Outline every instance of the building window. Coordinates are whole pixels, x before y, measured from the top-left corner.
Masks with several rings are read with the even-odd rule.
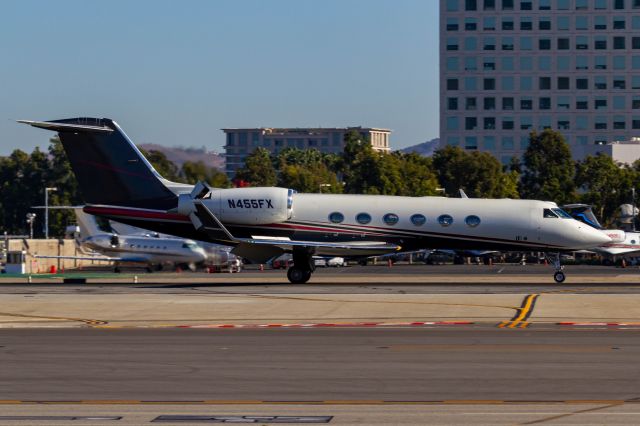
[[[539,90],[551,90],[551,78],[549,77],[539,77]]]
[[[503,76],[505,77],[501,77],[501,89],[505,91],[510,91],[514,90],[514,77],[510,76]]]
[[[458,40],[457,38],[448,38],[447,41],[446,50],[449,51],[456,51],[459,49]]]
[[[446,29],[448,31],[458,31],[459,29],[458,19],[456,18],[447,18]]]
[[[458,98],[447,98],[447,109],[450,110],[458,110]]]
[[[532,30],[533,25],[532,24],[532,19],[528,17],[525,17],[520,19],[520,30],[525,30],[523,31]]]
[[[626,48],[625,43],[625,37],[614,37],[613,40],[613,48],[619,50],[624,49]]]
[[[602,109],[606,109],[607,107],[607,99],[605,98],[596,98],[594,101],[594,106],[596,110]]]
[[[495,78],[484,78],[483,81],[483,89],[486,90],[495,90]]]
[[[469,137],[465,137],[465,150],[477,150],[477,137],[471,136]]]
[[[483,50],[487,51],[494,50],[495,50],[495,47],[496,41],[494,37],[488,37],[484,39],[483,46]]]
[[[550,18],[540,18],[539,23],[539,30],[551,30],[551,22]]]
[[[568,5],[570,4],[569,1],[571,0],[557,0],[557,9],[560,10],[569,10],[570,6]]]
[[[607,58],[604,56],[596,56],[594,59],[594,68],[597,69],[603,69],[601,70],[607,69]]]
[[[581,50],[587,50],[588,48],[588,37],[584,36],[577,36],[576,39],[576,49]]]
[[[551,69],[551,57],[547,56],[542,56],[538,58],[538,69],[543,71],[547,71]]]
[[[626,25],[626,21],[624,17],[614,17],[613,20],[613,29],[625,29]]]
[[[522,0],[520,3],[520,10],[532,10],[532,2],[529,0]]]
[[[638,130],[636,129],[640,129],[640,117],[634,117],[632,120],[632,128]]]
[[[495,118],[493,117],[486,117],[483,119],[484,123],[484,129],[487,130],[494,130],[495,128]]]
[[[485,150],[495,150],[495,137],[493,136],[484,136],[483,139],[483,146]]]
[[[614,76],[613,81],[613,88],[616,89],[624,89],[626,88],[626,84],[625,77],[623,76]]]
[[[595,9],[598,10],[605,10],[607,7],[607,2],[610,0],[595,0]]]
[[[483,62],[483,70],[486,71],[492,71],[496,69],[495,60],[495,58],[485,58]]]
[[[496,108],[496,101],[494,97],[485,97],[483,100],[483,109],[486,110],[495,110]]]
[[[446,67],[447,71],[458,71],[459,65],[459,61],[457,57],[448,57],[446,60]]]
[[[576,10],[587,10],[588,8],[588,0],[576,0],[575,2],[575,6]]]
[[[542,110],[549,110],[551,107],[551,98],[549,97],[540,97],[539,100],[539,109]]]
[[[458,0],[447,0],[446,5],[446,10],[449,12],[453,12],[458,11]]]
[[[557,128],[560,130],[570,130],[570,123],[568,118],[559,118],[557,122]]]
[[[465,117],[465,130],[475,130],[477,127],[477,118],[475,117]]]
[[[606,130],[607,128],[607,122],[606,117],[601,116],[597,116],[594,121],[594,129],[597,130]]]
[[[514,121],[512,117],[503,117],[502,120],[502,129],[505,130],[513,130],[514,128]]]
[[[560,16],[558,17],[557,18],[557,29],[560,30],[565,30],[565,31],[570,29],[570,20],[568,16]]]
[[[502,38],[502,50],[509,51],[515,50],[514,49],[514,41],[512,37],[506,37]]]
[[[532,90],[533,86],[533,80],[531,76],[521,76],[520,79],[520,90]]]
[[[575,29],[578,30],[588,30],[588,20],[586,16],[577,16],[575,19]]]
[[[469,97],[465,98],[465,109],[468,110],[476,110],[477,106],[477,102],[475,97]]]
[[[588,117],[584,116],[580,115],[582,116],[577,116],[575,117],[576,129],[581,130],[587,130],[588,126]]]
[[[483,30],[488,31],[494,31],[496,28],[496,18],[494,17],[485,17],[483,20]]]
[[[626,100],[625,96],[614,96],[613,99],[613,108],[617,110],[625,109],[626,104]]]
[[[502,98],[502,110],[514,110],[514,98],[512,97],[506,97]]]
[[[477,62],[475,57],[465,57],[465,70],[476,70],[477,68]]]
[[[626,57],[624,56],[614,56],[613,59],[613,69],[619,70],[623,70],[626,69]]]
[[[578,96],[576,99],[576,109],[589,109],[589,101],[587,97],[585,96]]]
[[[476,81],[477,81],[476,77],[465,77],[464,82],[465,80],[465,90],[472,91],[476,90]]]
[[[465,37],[465,42],[464,40],[465,47],[465,51],[475,51],[477,48],[477,41],[476,37]]]
[[[613,128],[618,130],[622,130],[626,129],[626,122],[624,117],[622,116],[614,116],[613,123]]]
[[[514,58],[510,56],[506,56],[501,58],[501,70],[504,71],[513,71],[514,69]]]
[[[640,96],[634,96],[632,99],[632,109],[640,109]]]
[[[532,37],[521,37],[520,40],[520,50],[532,50],[533,48]]]
[[[570,39],[568,38],[558,38],[557,41],[557,46],[558,50],[566,50],[570,49]]]
[[[502,0],[502,10],[514,10],[514,0]]]
[[[228,133],[227,136],[227,146],[231,146],[231,147],[235,145],[235,135],[232,133]]]
[[[560,109],[564,109],[568,110],[570,107],[570,97],[566,96],[559,96],[557,99],[557,108]]]
[[[523,97],[520,101],[520,109],[523,110],[532,110],[533,106],[533,102],[531,98],[527,97]]]
[[[530,56],[521,56],[520,59],[520,69],[528,71],[533,69],[533,58]]]
[[[477,30],[477,20],[474,18],[465,18],[465,31],[473,31]]]
[[[447,90],[458,90],[458,79],[447,79],[447,83],[446,84]]]
[[[465,0],[465,10],[468,11],[476,11],[477,9],[477,1],[475,0]]]
[[[549,39],[539,39],[539,50],[550,50],[551,48],[551,40]]]
[[[594,83],[595,89],[602,90],[606,90],[607,88],[606,77],[604,76],[596,76],[594,80]]]
[[[576,58],[575,56],[576,65],[576,67],[575,65],[576,70],[587,70],[588,68],[588,63],[589,57],[585,56],[577,56]]]
[[[533,121],[531,117],[527,116],[521,116],[520,119],[520,129],[523,130],[531,130],[533,127]]]
[[[557,82],[558,86],[558,90],[568,90],[570,89],[570,85],[569,81],[570,81],[569,77],[558,77]]]
[[[558,71],[567,71],[570,69],[570,65],[571,59],[569,56],[558,56],[557,59],[556,66]]]
[[[625,0],[614,0],[614,9],[617,10],[624,10],[625,8]]]
[[[551,4],[550,6],[551,1],[549,0],[540,0],[539,5],[539,10],[550,10],[551,8]]]
[[[596,16],[594,19],[594,29],[597,30],[606,30],[607,28],[607,20],[606,22],[607,17],[603,16]]]
[[[514,142],[513,137],[507,136],[506,137],[502,137],[501,144],[502,149],[505,150],[513,150],[514,148]]]
[[[509,18],[503,18],[501,26],[502,30],[514,30],[514,24],[513,19]]]
[[[486,10],[495,10],[495,0],[484,0],[483,5],[483,9]]]
[[[607,48],[607,41],[605,36],[596,36],[594,40],[594,49],[599,50],[606,50]]]

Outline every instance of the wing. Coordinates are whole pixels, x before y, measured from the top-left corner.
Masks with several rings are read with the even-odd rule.
[[[236,246],[231,252],[236,255],[250,259],[257,262],[263,262],[273,257],[280,255],[285,252],[289,252],[298,247],[313,248],[316,255],[350,257],[383,255],[401,250],[401,246],[383,241],[379,242],[372,241],[362,242],[327,242],[300,240],[294,240],[284,237],[268,237],[254,236],[250,238],[238,238],[233,236],[212,212],[203,203],[194,203],[198,213],[197,217],[198,221],[194,223],[198,229],[206,232],[207,230],[218,231],[222,230],[227,236],[231,242],[235,242]]]

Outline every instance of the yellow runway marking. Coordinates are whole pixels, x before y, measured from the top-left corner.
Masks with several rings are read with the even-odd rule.
[[[529,317],[533,311],[537,298],[541,295],[537,294],[531,294],[526,296],[521,307],[517,311],[513,318],[509,320],[501,322],[498,326],[500,328],[527,328],[530,323],[526,321]]]

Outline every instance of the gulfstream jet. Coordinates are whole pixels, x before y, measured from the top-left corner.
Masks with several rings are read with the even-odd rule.
[[[286,274],[292,283],[306,283],[314,270],[313,255],[357,258],[430,248],[547,252],[555,268],[554,280],[561,283],[565,278],[560,261],[560,252],[590,248],[612,241],[605,234],[574,219],[551,202],[529,200],[383,196],[369,195],[303,194],[286,188],[262,187],[223,189],[213,188],[202,182],[193,186],[174,183],[161,177],[116,123],[106,118],[74,118],[54,121],[18,121],[32,126],[57,132],[78,180],[88,213],[162,233],[233,246],[232,253],[259,263],[287,252],[293,255],[293,265]]]

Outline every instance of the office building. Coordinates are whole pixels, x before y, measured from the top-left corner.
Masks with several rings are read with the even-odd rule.
[[[363,138],[370,141],[373,149],[383,152],[390,152],[389,139],[391,130],[387,129],[355,127],[345,128],[234,128],[222,129],[225,133],[226,138],[225,151],[226,165],[225,170],[230,179],[234,177],[235,171],[243,166],[245,158],[257,148],[262,147],[275,154],[285,148],[310,149],[315,149],[325,153],[339,153],[343,151],[345,134],[355,130],[361,134]]]
[[[504,163],[514,156],[521,156],[527,146],[529,132],[551,128],[562,133],[576,155],[589,150],[585,146],[628,140],[640,134],[640,0],[440,0],[440,133],[442,144],[456,145],[468,150],[489,151]]]

